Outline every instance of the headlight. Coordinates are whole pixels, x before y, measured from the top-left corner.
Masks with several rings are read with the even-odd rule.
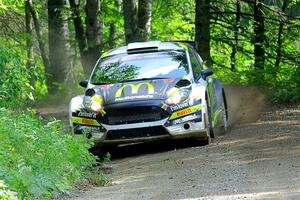
[[[99,112],[101,111],[103,107],[102,106],[102,105],[97,102],[93,101],[92,100],[91,106],[92,107],[90,107],[92,111]]]
[[[190,91],[188,89],[178,88],[172,88],[167,94],[168,96],[168,100],[167,98],[166,103],[170,105],[177,104],[181,102],[183,102],[189,98]]]
[[[95,112],[103,112],[103,101],[101,97],[97,95],[92,96],[94,97],[85,96],[84,99],[84,105],[86,108],[91,110]]]
[[[99,112],[103,110],[103,106],[102,104],[103,102],[101,97],[97,95],[94,95],[92,98],[91,106],[91,110],[96,111],[94,112]]]

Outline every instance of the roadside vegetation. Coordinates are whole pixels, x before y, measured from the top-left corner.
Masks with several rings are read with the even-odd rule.
[[[96,158],[90,154],[88,150],[92,145],[82,136],[76,137],[62,131],[62,124],[55,120],[48,122],[38,119],[34,111],[24,111],[16,113],[1,107],[0,114],[0,178],[3,184],[7,185],[11,191],[16,192],[17,196],[22,199],[48,199],[54,194],[60,192],[64,193],[68,191],[73,184],[81,180],[90,178],[93,175],[95,180],[98,176],[101,180],[101,171],[97,171],[91,167]],[[4,189],[8,189],[4,187],[0,187],[0,191]],[[12,193],[6,192],[7,195]]]
[[[100,55],[110,49],[136,41],[158,40],[167,41],[186,40],[195,41],[197,50],[204,60],[206,66],[212,68],[216,76],[226,84],[254,84],[266,91],[270,103],[300,103],[300,28],[300,0],[261,1],[263,0],[176,0],[172,1],[150,0],[85,0],[47,0],[43,1],[25,0],[0,0],[0,199],[49,199],[52,195],[60,192],[65,193],[78,181],[99,175],[99,181],[105,179],[101,171],[94,171],[88,167],[97,159],[87,151],[92,145],[82,137],[73,137],[68,130],[62,129],[62,123],[54,119],[49,121],[42,119],[30,106],[42,99],[42,104],[60,101],[78,88],[69,86],[87,78]]]

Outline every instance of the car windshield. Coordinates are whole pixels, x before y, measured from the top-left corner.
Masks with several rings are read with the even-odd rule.
[[[158,52],[138,54],[122,54],[116,55],[101,59],[98,63],[91,77],[91,84],[108,84],[120,82],[124,82],[133,80],[148,79],[173,78],[177,78],[188,74],[189,70],[187,62],[186,55],[184,51],[168,51],[164,52]]]

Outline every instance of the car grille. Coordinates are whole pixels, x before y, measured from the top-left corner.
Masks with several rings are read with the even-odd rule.
[[[143,138],[156,136],[160,136],[167,135],[167,131],[161,126],[155,126],[157,127],[138,128],[132,129],[114,130],[108,131],[106,138],[106,140],[129,139],[138,138]]]
[[[169,114],[167,112],[158,107],[153,106],[150,106],[146,107],[140,107],[116,109],[110,109],[106,110],[106,114],[101,120],[102,123],[112,125],[128,124],[145,122],[149,122],[156,121],[166,118]]]

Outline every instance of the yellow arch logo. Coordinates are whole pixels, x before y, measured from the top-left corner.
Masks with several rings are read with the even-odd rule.
[[[118,98],[116,97],[121,97],[122,95],[123,90],[128,86],[131,87],[132,91],[132,94],[137,94],[139,90],[142,85],[147,85],[148,89],[148,94],[154,94],[154,87],[151,83],[147,82],[143,82],[136,85],[134,84],[128,84],[124,85],[120,88],[119,89],[116,93],[115,97]]]

